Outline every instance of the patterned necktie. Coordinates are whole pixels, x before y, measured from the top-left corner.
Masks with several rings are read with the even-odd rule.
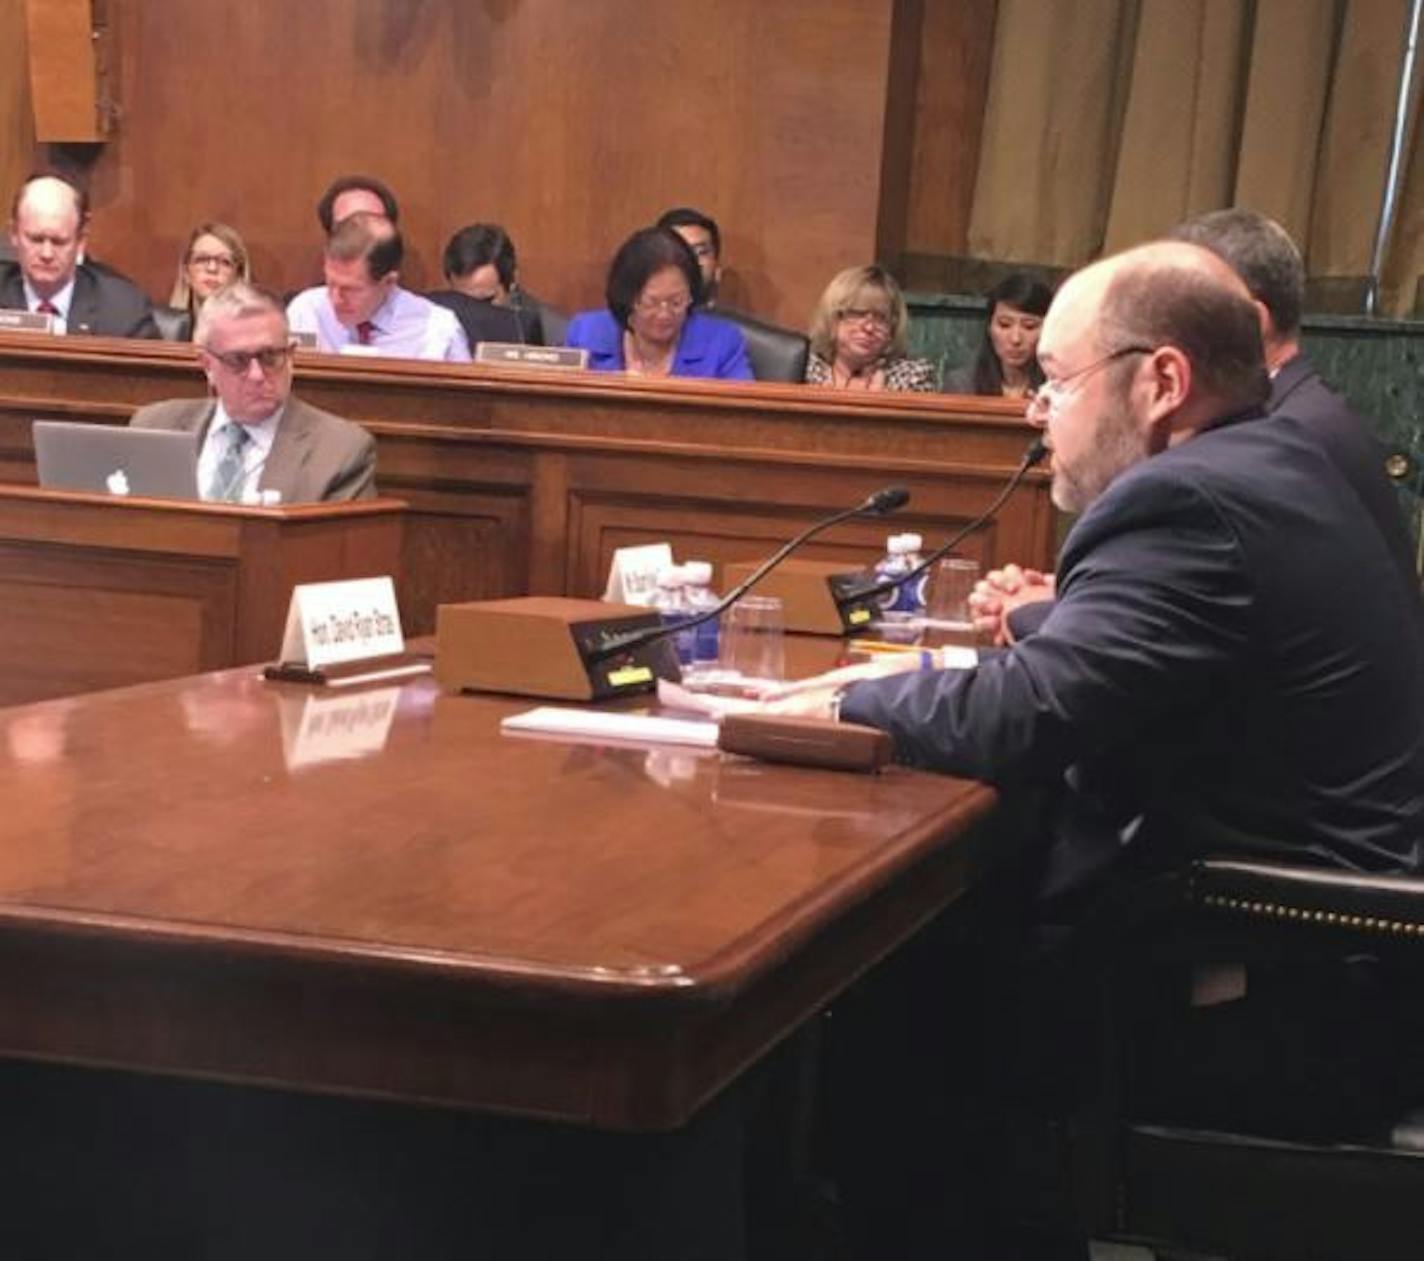
[[[362,345],[370,345],[372,341],[372,336],[375,330],[375,325],[370,321],[361,321],[355,326],[358,342]]]
[[[239,500],[244,477],[244,454],[247,445],[251,440],[246,427],[240,424],[229,422],[220,436],[225,444],[204,497],[212,501],[233,502]]]

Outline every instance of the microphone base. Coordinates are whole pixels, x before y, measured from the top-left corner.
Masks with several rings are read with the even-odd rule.
[[[637,606],[555,597],[523,597],[438,606],[434,677],[448,691],[483,691],[553,699],[588,701],[654,691],[659,677],[679,682],[681,674],[671,639],[657,640],[595,662],[589,657],[618,636],[660,626],[658,612]]]

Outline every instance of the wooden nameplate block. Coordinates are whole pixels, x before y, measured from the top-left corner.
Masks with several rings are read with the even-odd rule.
[[[388,682],[431,672],[433,665],[430,659],[406,652],[317,667],[296,663],[279,662],[267,665],[262,672],[267,680],[331,687],[356,686],[369,683]]]
[[[719,726],[718,747],[724,751],[766,761],[861,772],[877,772],[894,759],[894,742],[889,734],[875,728],[823,718],[749,712],[724,715]]]
[[[865,573],[851,570],[845,562],[841,562],[791,557],[771,571],[755,588],[758,593],[781,598],[783,606],[785,630],[795,632],[840,636],[869,624],[873,619],[869,611],[862,617],[846,617],[835,592],[836,582],[858,585],[868,580]],[[724,564],[724,589],[731,590],[747,578],[759,565],[761,561],[738,561]]]

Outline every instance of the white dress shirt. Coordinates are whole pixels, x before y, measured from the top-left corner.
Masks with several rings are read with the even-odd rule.
[[[238,500],[247,503],[261,502],[258,486],[263,468],[270,454],[283,408],[279,409],[261,422],[245,425],[249,441],[243,451],[243,473]],[[239,423],[230,419],[219,399],[198,458],[197,475],[200,496],[206,499],[217,468],[228,445],[227,429]]]
[[[472,356],[465,332],[454,313],[407,290],[395,288],[369,321],[373,327],[369,343],[361,343],[356,329],[343,326],[336,317],[326,286],[318,286],[299,293],[288,306],[288,321],[293,332],[315,333],[320,351],[338,353],[355,346],[377,354],[395,357],[470,363]]]

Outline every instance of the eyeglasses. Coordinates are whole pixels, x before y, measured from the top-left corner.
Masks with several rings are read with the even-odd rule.
[[[655,298],[639,297],[634,303],[634,309],[643,314],[650,314],[661,311],[671,315],[679,315],[685,312],[691,305],[691,299],[689,295],[682,295],[678,297],[659,299]]]
[[[202,254],[193,254],[188,261],[191,266],[202,269],[211,268],[222,270],[235,270],[237,265],[234,257],[230,255]]]
[[[1070,396],[1078,390],[1092,374],[1111,363],[1132,354],[1152,354],[1157,347],[1142,345],[1133,345],[1118,349],[1075,371],[1055,379],[1047,379],[1027,396],[1027,413],[1032,414],[1036,411],[1054,411]]]
[[[257,362],[263,372],[273,372],[285,366],[291,355],[293,346],[290,344],[282,347],[268,347],[253,351],[218,352],[207,348],[207,353],[231,372],[242,375],[248,372],[253,362]]]
[[[883,330],[888,330],[892,323],[891,317],[885,312],[873,309],[848,308],[837,312],[837,318],[843,322],[864,324]]]

